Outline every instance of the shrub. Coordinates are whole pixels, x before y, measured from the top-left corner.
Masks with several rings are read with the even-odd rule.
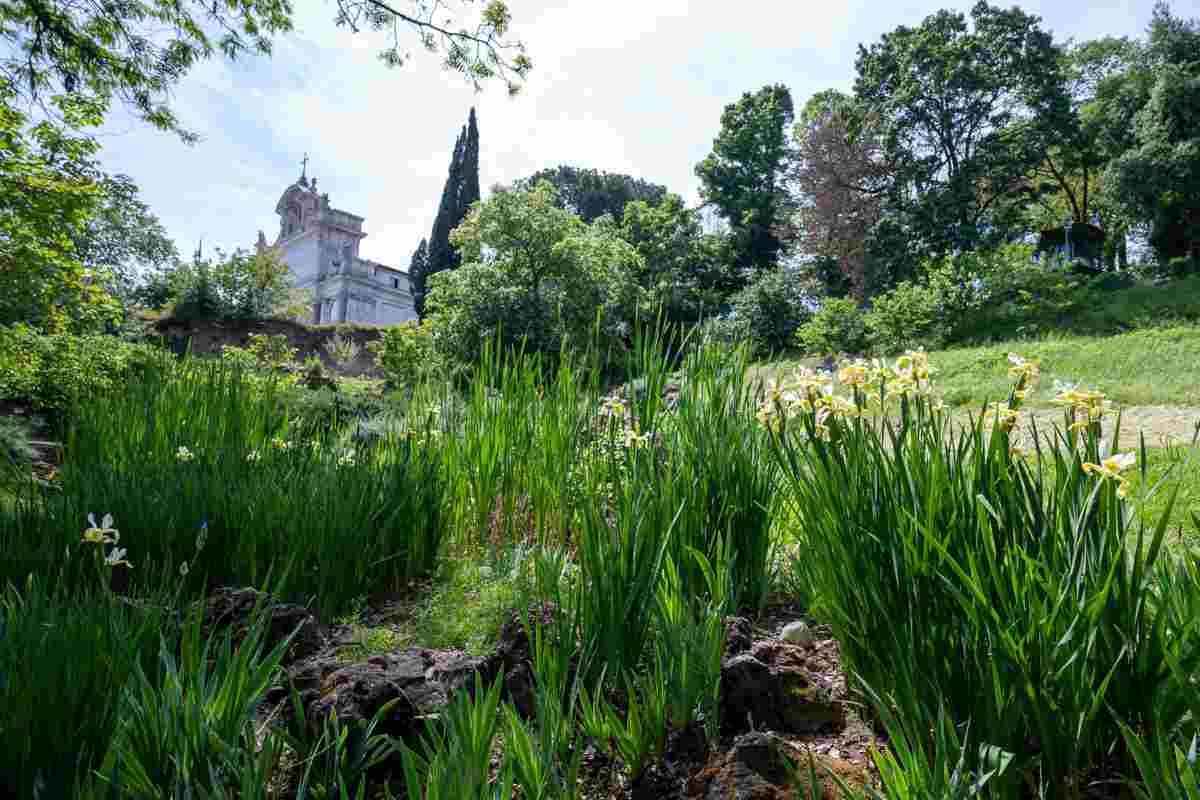
[[[786,350],[793,346],[796,331],[811,315],[802,275],[794,270],[779,268],[758,275],[749,285],[734,295],[730,300],[733,310],[733,317],[750,342],[755,355],[764,356]]]
[[[361,350],[360,345],[355,342],[348,332],[344,335],[340,329],[324,344],[323,348],[330,359],[336,366],[343,370],[350,366],[357,358]]]
[[[374,354],[377,365],[390,385],[394,387],[411,387],[430,375],[445,374],[443,370],[445,363],[435,345],[432,324],[409,321],[398,325],[385,328],[379,338],[367,345],[368,350]]]
[[[939,319],[939,306],[937,294],[928,287],[908,282],[902,282],[890,291],[875,298],[870,311],[863,318],[873,350],[888,354],[921,347],[932,349],[940,348],[946,337],[945,323]]]
[[[32,425],[28,420],[14,416],[0,417],[0,470],[7,466],[20,467],[26,467],[38,454],[30,442],[33,437]]]
[[[0,400],[28,404],[31,408],[62,412],[77,399],[97,398],[113,392],[125,381],[151,365],[162,367],[170,362],[171,355],[148,345],[132,344],[107,335],[42,334],[27,325],[0,326]]]
[[[818,354],[861,353],[867,349],[868,341],[864,315],[855,302],[847,298],[827,298],[808,321],[801,325],[796,333],[797,342],[805,352]]]

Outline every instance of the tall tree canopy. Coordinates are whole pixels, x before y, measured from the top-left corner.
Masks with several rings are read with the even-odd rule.
[[[480,200],[480,187],[478,171],[479,137],[474,108],[471,108],[467,124],[457,138],[438,210],[423,260],[418,263],[415,257],[409,273],[416,312],[423,317],[428,277],[436,273],[457,268],[462,258],[451,243],[450,233],[463,221],[473,204]]]
[[[0,39],[10,42],[0,60],[0,74],[29,100],[65,93],[85,94],[105,109],[113,100],[126,104],[146,121],[189,138],[170,106],[170,90],[191,67],[219,50],[231,59],[247,52],[269,53],[274,37],[293,29],[293,7],[290,0],[250,0],[208,3],[201,0],[139,0],[87,3],[76,0],[8,0],[0,5]],[[472,28],[447,19],[447,3],[410,0],[399,6],[386,0],[336,0],[335,25],[357,32],[363,28],[388,32],[388,44],[380,55],[385,64],[398,67],[407,61],[406,35],[414,35],[423,48],[444,54],[444,67],[464,74],[474,85],[498,77],[515,93],[532,66],[520,42],[506,40],[512,18],[504,0],[487,0]]]
[[[836,294],[845,286],[861,299],[878,289],[887,287],[881,276],[869,275],[866,242],[871,230],[883,215],[883,198],[890,176],[890,170],[882,152],[878,118],[850,97],[834,89],[815,94],[805,106],[795,129],[797,151],[793,179],[800,198],[797,214],[797,236],[804,252],[823,267],[828,264],[836,265],[836,270],[817,270],[822,282]]]
[[[451,236],[465,260],[461,268],[433,276],[427,305],[428,323],[436,333],[437,346],[450,356],[465,363],[475,363],[488,335],[497,335],[504,345],[556,356],[566,340],[576,347],[587,347],[598,334],[601,353],[617,345],[634,310],[640,292],[632,277],[642,264],[638,252],[620,237],[611,222],[588,225],[572,212],[561,207],[553,185],[543,181],[529,191],[500,191],[475,208]]]
[[[1044,160],[1048,142],[1061,130],[1070,108],[1063,86],[1059,53],[1050,35],[1039,27],[1040,19],[1015,8],[1004,10],[979,1],[970,11],[970,24],[963,14],[943,10],[928,17],[916,28],[899,27],[869,47],[860,47],[857,62],[856,98],[880,115],[884,156],[894,171],[889,204],[907,230],[912,244],[934,254],[957,248],[973,248],[1001,231],[1006,221],[997,217],[1004,200],[1023,187],[1030,171]]]
[[[0,79],[0,325],[23,321],[49,331],[92,330],[119,318],[121,308],[104,287],[100,277],[87,268],[76,249],[75,240],[84,236],[99,199],[98,181],[102,178],[93,157],[98,147],[93,139],[65,134],[64,129],[44,121],[29,127],[29,120],[9,104],[13,91]],[[71,127],[85,127],[99,122],[100,110],[84,98],[56,98],[56,109]]]
[[[1144,105],[1134,114],[1130,147],[1111,163],[1105,177],[1106,188],[1121,206],[1151,225],[1150,242],[1160,260],[1185,257],[1200,261],[1200,21],[1182,19],[1171,14],[1169,7],[1161,1],[1155,8],[1149,32],[1149,40],[1142,67],[1129,77],[1125,97],[1136,96],[1138,89],[1147,87],[1147,78],[1151,78]]]
[[[639,199],[626,205],[620,227],[621,236],[633,246],[642,259],[636,271],[636,279],[646,291],[651,314],[661,314],[665,320],[675,323],[694,323],[716,313],[736,282],[730,272],[731,255],[724,235],[704,234],[697,210],[686,208],[680,195],[669,193],[659,202],[654,204]]]
[[[712,151],[695,169],[703,199],[716,207],[731,226],[738,266],[743,269],[766,269],[776,264],[782,245],[780,231],[789,202],[784,180],[789,160],[789,138],[794,112],[791,94],[784,85],[772,85],[744,94],[737,102],[727,105],[722,114],[720,132],[714,140]]]
[[[104,283],[114,295],[124,301],[129,301],[144,275],[170,268],[180,259],[177,248],[158,219],[138,196],[138,187],[127,175],[103,176],[98,183],[98,201],[93,213],[84,224],[71,233],[77,254],[85,266],[104,279]]]
[[[655,205],[667,195],[667,187],[624,174],[608,173],[594,169],[561,165],[541,170],[526,178],[514,182],[513,188],[520,191],[529,191],[542,181],[546,181],[555,187],[558,200],[562,207],[578,215],[584,222],[589,224],[606,213],[618,221],[622,219],[626,205],[637,200]]]

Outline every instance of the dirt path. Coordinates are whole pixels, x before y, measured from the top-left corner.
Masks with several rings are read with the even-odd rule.
[[[1121,424],[1119,449],[1127,450],[1139,447],[1140,436],[1144,433],[1147,447],[1164,447],[1172,444],[1187,445],[1191,443],[1200,419],[1200,408],[1171,406],[1130,406],[1121,409]],[[1056,425],[1061,430],[1064,424],[1063,409],[1051,407],[1047,408],[1035,408],[1023,413],[1023,416],[1032,416],[1036,422],[1039,432],[1044,435],[1051,433]],[[1112,414],[1103,421],[1103,429],[1106,442],[1110,440],[1116,420],[1116,415]]]

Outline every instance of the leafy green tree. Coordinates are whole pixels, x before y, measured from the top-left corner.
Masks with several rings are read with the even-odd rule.
[[[662,201],[667,194],[666,187],[624,174],[608,173],[594,169],[562,165],[557,167],[540,170],[529,177],[514,182],[512,189],[528,191],[544,180],[552,184],[563,207],[580,216],[583,221],[590,224],[601,216],[606,214],[618,221],[622,219],[626,206],[632,202],[640,201],[653,205]]]
[[[555,356],[564,344],[586,348],[596,336],[602,353],[618,346],[636,309],[639,292],[632,275],[642,266],[639,254],[619,236],[612,223],[588,225],[571,212],[560,207],[553,185],[543,181],[529,191],[502,191],[474,209],[450,237],[465,261],[460,268],[432,276],[426,316],[440,352],[461,363],[475,363],[488,336],[497,336],[503,346]]]
[[[783,352],[795,346],[794,338],[798,330],[812,315],[813,309],[811,280],[803,273],[792,268],[780,267],[775,269],[759,273],[747,286],[731,298],[732,320],[749,343],[755,356],[764,357]]]
[[[93,139],[69,134],[64,128],[45,121],[29,126],[27,117],[11,105],[16,92],[0,79],[0,324],[24,322],[52,333],[94,330],[120,318],[120,307],[98,276],[87,268],[76,249],[75,239],[82,235],[98,204],[100,172],[92,158],[98,147]],[[85,98],[57,97],[52,102],[67,125],[79,129],[99,122],[99,109]]]
[[[1188,257],[1194,263],[1200,259],[1200,21],[1176,18],[1165,3],[1157,4],[1150,27],[1145,67],[1154,78],[1144,105],[1133,116],[1131,147],[1110,164],[1104,182],[1115,200],[1133,216],[1151,225],[1150,242],[1161,262]],[[1135,92],[1141,75],[1130,78]]]
[[[720,132],[714,140],[712,152],[694,169],[701,182],[701,197],[716,207],[732,229],[738,267],[745,270],[770,268],[775,265],[782,247],[780,232],[789,203],[784,180],[790,158],[789,139],[794,113],[792,98],[788,89],[781,84],[745,93],[737,102],[727,105],[722,114]]]
[[[106,276],[105,285],[113,295],[126,302],[133,299],[135,290],[144,277],[169,267],[179,260],[177,248],[158,219],[138,196],[138,187],[128,175],[103,176],[98,185],[98,203],[95,211],[81,228],[72,233],[75,249],[85,266],[96,274]]]
[[[273,249],[267,249],[256,253],[237,250],[227,255],[218,250],[216,259],[195,258],[191,264],[179,264],[172,274],[175,300],[173,316],[180,319],[261,319],[301,316],[309,306],[305,297],[298,296],[290,270]]]
[[[732,268],[732,256],[725,236],[704,233],[696,211],[685,207],[681,196],[671,193],[657,203],[635,200],[625,205],[619,233],[641,255],[641,265],[635,278],[644,290],[651,314],[661,312],[667,321],[686,324],[695,323],[717,312],[737,283]]]
[[[472,205],[480,200],[478,169],[479,144],[475,113],[472,107],[468,122],[457,138],[438,210],[428,242],[428,246],[423,262],[415,274],[410,268],[410,279],[416,312],[423,318],[429,277],[436,273],[457,268],[461,263],[461,257],[450,242],[450,234],[465,218]]]
[[[970,25],[964,14],[942,10],[928,17],[917,28],[899,27],[869,47],[859,47],[855,93],[859,101],[880,115],[884,158],[891,166],[893,178],[888,198],[889,214],[902,216],[899,223],[910,242],[907,252],[916,257],[975,247],[1003,234],[1007,220],[997,212],[1007,209],[1003,201],[1024,188],[1026,176],[1044,160],[1048,143],[1061,128],[1070,108],[1063,84],[1059,54],[1050,34],[1039,28],[1039,19],[1016,8],[1005,10],[980,1],[970,11]]]
[[[275,37],[293,30],[293,6],[290,0],[250,0],[208,3],[199,0],[80,3],[70,0],[13,0],[0,4],[0,38],[10,43],[0,61],[0,78],[6,78],[31,101],[65,92],[88,98],[103,111],[115,101],[123,103],[149,123],[194,141],[195,137],[183,129],[169,102],[171,89],[197,62],[210,57],[218,50],[231,59],[250,52],[269,54]],[[401,6],[382,0],[336,0],[335,24],[356,33],[365,28],[386,32],[390,40],[379,56],[386,65],[395,67],[406,63],[405,37],[414,35],[423,48],[444,54],[444,67],[463,74],[478,87],[484,81],[498,77],[514,94],[532,67],[520,42],[507,41],[512,16],[504,0],[487,0],[473,29],[447,18],[447,3],[410,0]]]

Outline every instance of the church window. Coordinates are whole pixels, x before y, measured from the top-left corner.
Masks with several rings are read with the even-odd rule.
[[[398,278],[393,278],[392,283],[393,281],[393,288],[399,289],[399,283],[400,283]]]

